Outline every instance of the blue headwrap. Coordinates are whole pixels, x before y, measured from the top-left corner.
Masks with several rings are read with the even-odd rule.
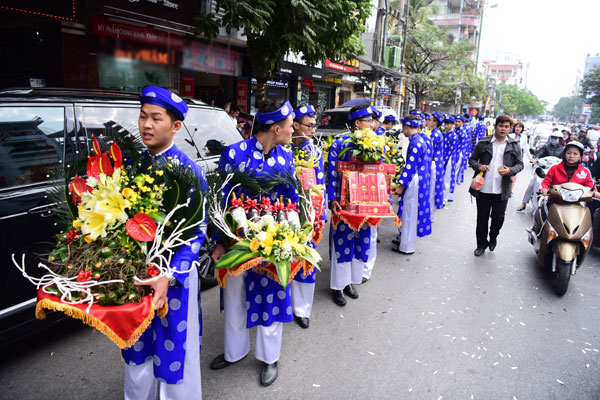
[[[372,116],[373,111],[373,107],[369,106],[364,108],[357,110],[353,112],[348,115],[348,120],[351,121],[367,116]]]
[[[410,110],[410,115],[416,115],[420,117],[421,119],[422,117],[422,112],[419,110],[412,110],[411,112]]]
[[[257,120],[260,125],[268,125],[282,120],[286,118],[292,114],[293,109],[289,101],[286,101],[282,107],[274,111],[265,113],[257,112],[256,115]]]
[[[382,112],[378,110],[374,107],[371,106],[372,111],[374,115],[377,119],[381,117],[382,116]]]
[[[472,118],[470,114],[465,113],[464,118],[465,118],[465,122],[467,122],[471,121]]]
[[[295,110],[292,114],[292,120],[296,120],[302,117],[307,116],[314,117],[316,114],[314,107],[310,105],[306,105],[308,106],[303,106]]]
[[[405,125],[413,127],[417,127],[421,126],[421,122],[420,120],[416,120],[408,119],[405,118],[401,120],[402,124]]]
[[[151,104],[159,106],[173,112],[179,120],[183,121],[185,118],[188,111],[188,107],[184,100],[174,93],[173,93],[166,89],[155,86],[149,86],[145,88],[140,96],[140,101],[142,105],[147,104]]]
[[[444,120],[444,123],[450,123],[454,124],[455,123],[455,119],[451,116],[447,116]]]
[[[459,114],[460,115],[456,115],[455,118],[455,120],[462,120],[460,121],[465,122],[465,120],[463,116]]]
[[[386,115],[384,118],[384,123],[389,122],[396,122],[397,120],[395,116],[393,115]]]
[[[436,120],[438,120],[439,123],[442,124],[444,119],[439,113],[435,112],[433,112],[432,115]]]

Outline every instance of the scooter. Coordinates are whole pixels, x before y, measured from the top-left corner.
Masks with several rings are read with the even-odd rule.
[[[591,212],[582,202],[592,201],[593,193],[591,189],[572,182],[559,185],[555,185],[550,188],[549,193],[550,204],[544,202],[542,206],[534,215],[534,227],[527,230],[529,242],[534,246],[539,264],[543,267],[551,270],[555,275],[555,293],[560,296],[564,295],[567,291],[570,278],[583,263],[592,243],[593,238]]]
[[[537,189],[545,177],[548,171],[552,166],[557,164],[561,162],[560,158],[552,156],[539,158],[534,167],[534,172],[536,179],[533,188]],[[534,216],[541,204],[544,200],[544,198],[539,191],[535,191],[531,197],[531,204]]]

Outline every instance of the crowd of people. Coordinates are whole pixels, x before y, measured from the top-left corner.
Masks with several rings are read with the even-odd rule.
[[[399,199],[398,215],[402,222],[392,251],[408,254],[415,253],[417,238],[431,235],[434,213],[453,202],[456,186],[472,181],[464,176],[469,166],[475,170],[474,177],[483,176],[484,182],[480,187],[471,184],[470,192],[477,198],[477,248],[474,255],[479,256],[488,248],[493,252],[503,222],[507,199],[512,192],[512,179],[523,167],[519,138],[507,137],[514,123],[509,116],[498,116],[492,136],[482,116],[476,121],[469,115],[445,115],[435,112],[430,115],[415,110],[400,120],[405,146],[405,163],[394,190]],[[346,138],[358,130],[371,129],[379,135],[399,136],[392,128],[397,122],[393,115],[380,120],[382,114],[373,106],[356,106],[350,110],[348,119],[349,133],[331,143],[325,165],[322,149],[312,141],[317,127],[316,110],[308,104],[293,110],[289,102],[264,100],[255,118],[258,128],[256,135],[229,146],[223,152],[217,169],[224,174],[240,171],[250,171],[261,179],[283,174],[295,175],[294,154],[299,149],[316,156],[315,185],[321,186],[331,218],[340,212],[342,195],[336,163],[351,160],[353,152],[344,149],[355,145]],[[122,352],[125,360],[125,399],[183,398],[201,398],[199,355],[201,343],[201,316],[197,273],[175,279],[162,278],[153,283],[155,305],[168,302],[172,310],[165,318],[155,318],[141,340]],[[222,292],[221,303],[224,310],[224,350],[209,364],[212,370],[222,370],[244,359],[250,352],[250,328],[256,327],[255,357],[263,363],[259,378],[263,386],[271,385],[277,378],[284,323],[296,321],[301,328],[308,328],[313,306],[316,274],[315,269],[310,273],[299,272],[287,288],[253,269],[229,278]],[[348,298],[357,299],[359,295],[356,285],[366,284],[371,278],[377,255],[378,229],[365,223],[359,229],[338,218],[330,227],[329,244],[331,298],[336,305],[345,306]],[[146,157],[158,159],[166,154],[184,164],[194,165],[193,170],[202,187],[206,186],[205,172],[175,146],[173,139],[186,115],[187,106],[168,90],[153,87],[153,96],[141,95],[142,108],[139,123],[140,136],[147,147]],[[298,201],[299,195],[296,186],[281,183],[266,195]],[[188,264],[188,256],[197,254],[198,245],[184,246],[173,259]],[[217,244],[212,256],[215,261],[227,253],[226,241],[212,233]],[[250,196],[251,192],[242,184],[223,189]],[[318,232],[329,219],[326,212],[314,223]],[[232,120],[239,110],[232,109]],[[204,231],[196,238],[203,241]],[[488,233],[488,221],[491,215],[491,226]]]

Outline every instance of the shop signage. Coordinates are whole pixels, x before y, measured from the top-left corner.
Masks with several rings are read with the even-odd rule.
[[[332,61],[328,59],[326,59],[325,67],[333,69],[343,72],[363,72],[359,68],[360,66],[359,61],[354,59],[352,60],[342,60],[338,63]]]
[[[140,42],[174,48],[184,48],[183,36],[151,28],[142,27],[138,26],[110,20],[107,18],[99,16],[91,16],[89,26],[89,33],[97,35],[115,37],[120,39]]]
[[[238,78],[236,86],[236,102],[239,107],[243,112],[247,112],[248,87],[248,83],[247,78]]]
[[[103,0],[102,3],[110,8],[111,14],[118,13],[118,14],[127,13],[135,14],[137,20],[147,21],[155,24],[157,19],[167,21],[171,23],[183,24],[190,27],[194,26],[194,17],[198,10],[200,2],[187,0]],[[43,3],[50,3],[56,0],[46,1]],[[150,17],[151,21],[145,17]]]
[[[326,77],[325,80],[327,82],[333,83],[341,85],[342,83],[342,79],[340,78]]]
[[[280,68],[280,72],[298,76],[309,76],[318,77],[314,75],[322,75],[323,71],[323,67],[322,62],[318,62],[315,66],[309,66],[303,58],[302,53],[295,54],[295,53],[288,52],[283,58],[282,68]]]
[[[378,94],[383,95],[390,95],[391,93],[391,88],[378,88]]]
[[[266,85],[268,86],[282,88],[288,88],[288,81],[283,79],[278,78],[274,78],[274,79],[267,80]],[[252,78],[251,82],[256,85],[258,83],[256,79]]]
[[[184,97],[194,97],[194,87],[195,81],[194,74],[190,72],[186,72],[182,74],[181,81],[181,95]]]
[[[3,0],[0,5],[0,9],[34,15],[38,17],[44,17],[61,20],[70,21],[76,21],[76,0],[54,0],[50,1],[28,0]]]
[[[143,49],[131,50],[117,49],[113,53],[114,57],[121,58],[129,59],[160,64],[170,64],[174,63],[175,57],[174,50],[171,50],[171,52],[162,51],[155,49]]]
[[[233,50],[197,43],[191,43],[184,51],[182,68],[223,75],[235,76],[236,68],[236,63],[240,58],[239,53]]]

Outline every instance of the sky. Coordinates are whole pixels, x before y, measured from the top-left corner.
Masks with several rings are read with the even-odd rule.
[[[485,11],[482,29],[480,57],[497,50],[514,54],[524,62],[529,62],[528,88],[539,98],[549,102],[551,106],[555,105],[561,97],[571,96],[578,70],[583,71],[586,54],[594,55],[600,51],[600,0],[485,0],[487,4]]]

